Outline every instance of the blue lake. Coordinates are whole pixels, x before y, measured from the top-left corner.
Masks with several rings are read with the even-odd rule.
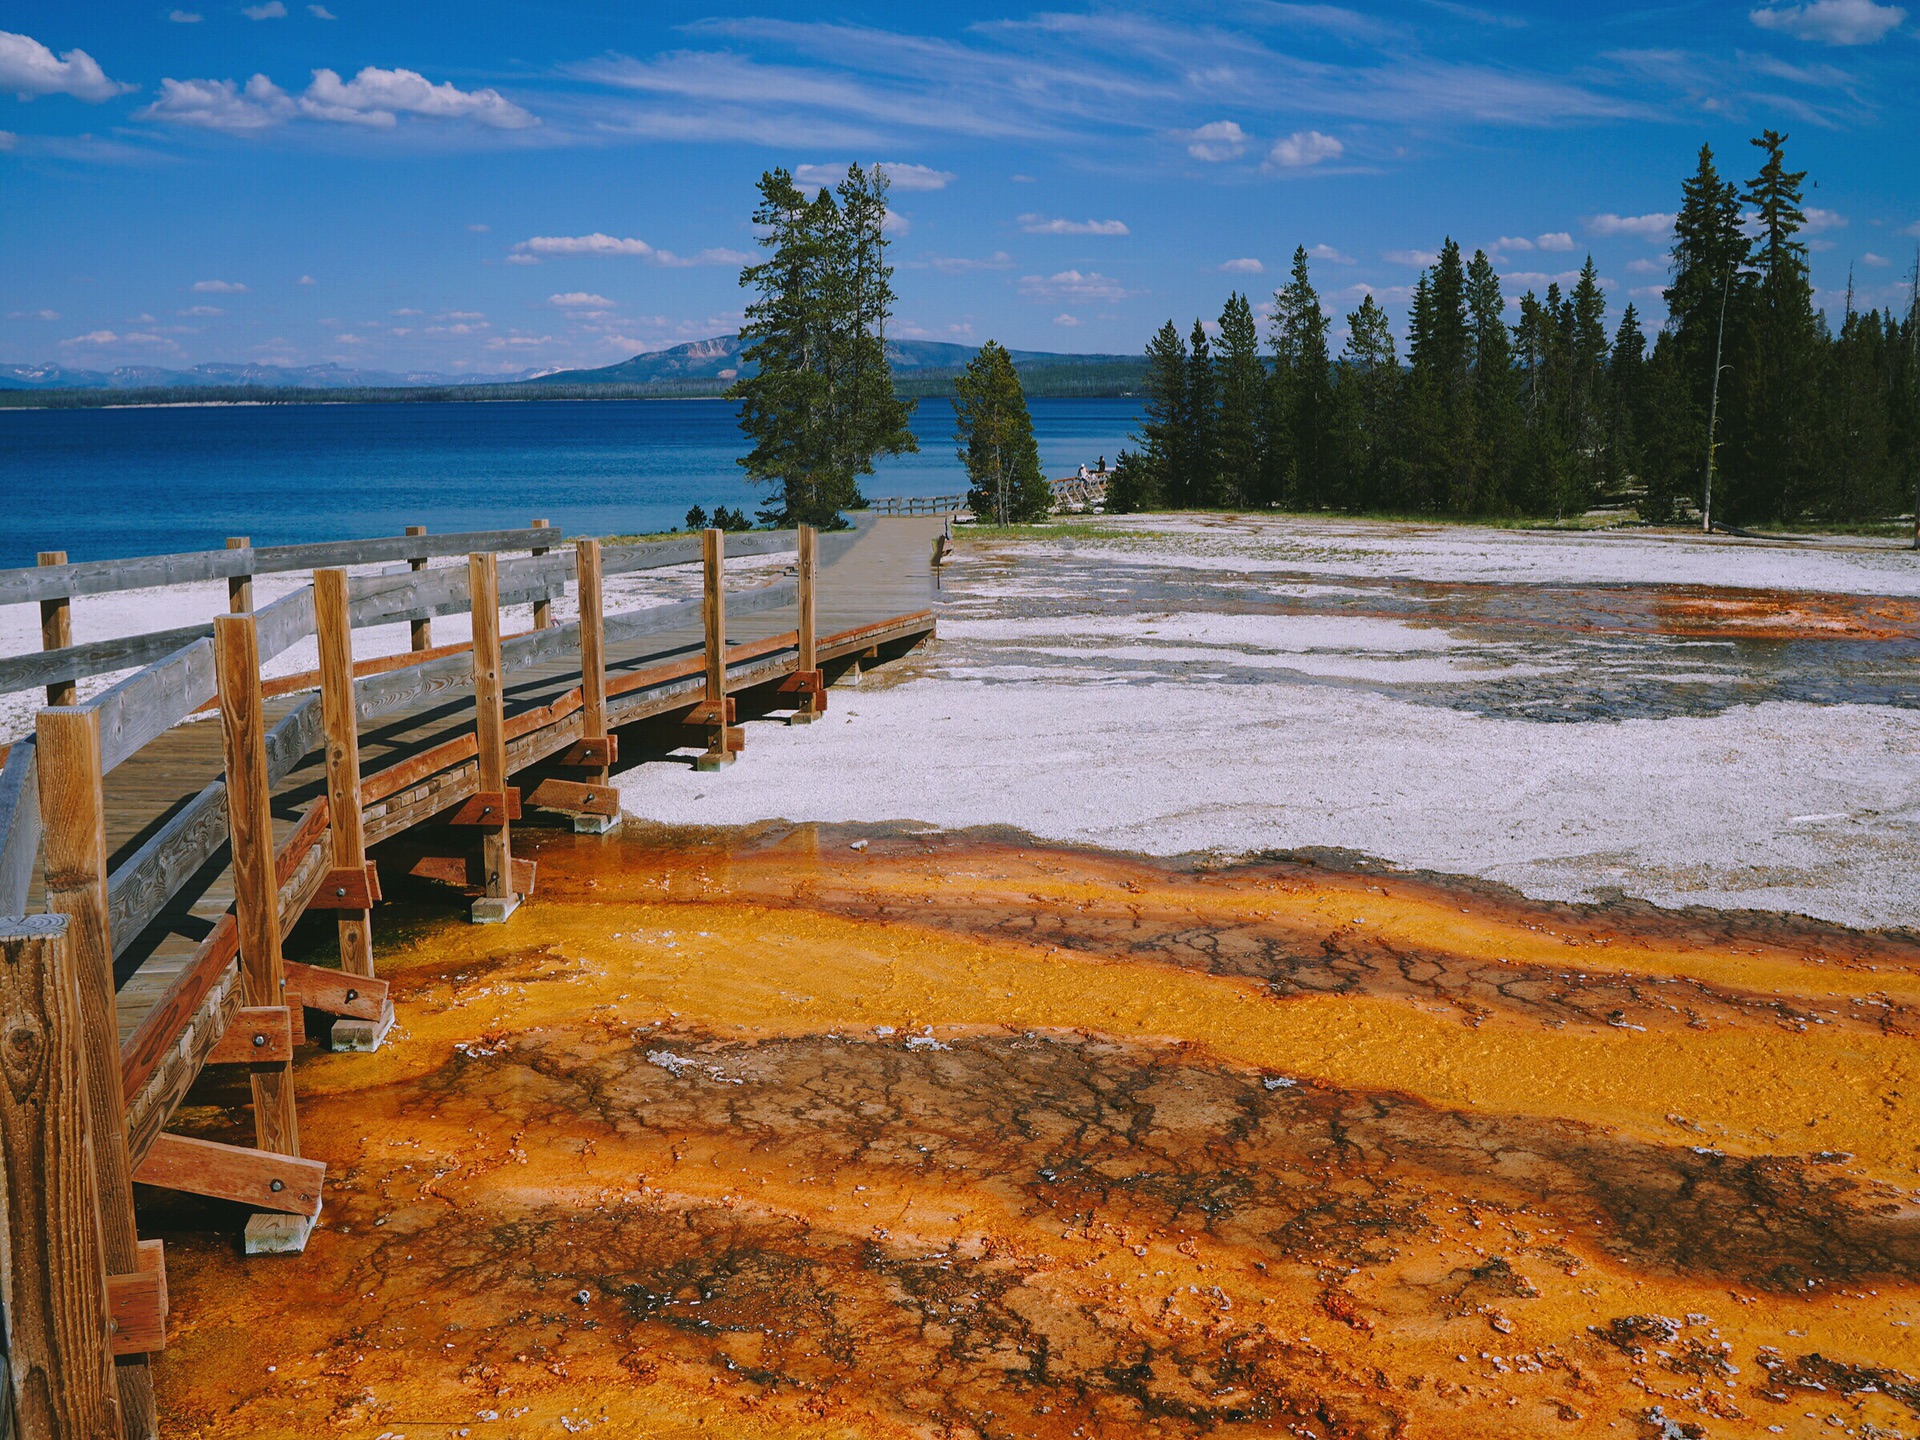
[[[767,497],[742,479],[735,460],[745,449],[731,404],[708,400],[614,400],[242,406],[0,411],[0,567],[31,564],[37,551],[64,549],[73,561],[216,548],[231,534],[264,545],[397,534],[412,523],[440,532],[509,527],[539,516],[570,533],[631,533],[675,528],[691,505],[753,507]],[[1037,399],[1030,403],[1043,465],[1055,478],[1115,456],[1139,423],[1139,400]],[[952,438],[952,408],[947,400],[922,400],[914,420],[921,452],[883,461],[862,486],[868,496],[951,494],[967,488]]]

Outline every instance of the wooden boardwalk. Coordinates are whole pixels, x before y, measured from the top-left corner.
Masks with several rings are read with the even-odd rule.
[[[439,816],[454,826],[435,841],[466,853],[423,861],[414,871],[479,893],[473,918],[504,921],[535,888],[532,866],[511,858],[511,831],[523,808],[544,807],[583,830],[610,829],[620,810],[610,779],[624,737],[630,762],[693,748],[704,769],[731,762],[747,743],[735,709],[814,719],[839,671],[910,648],[933,635],[932,581],[944,520],[871,517],[851,532],[734,536],[735,554],[795,558],[728,574],[722,535],[607,548],[539,529],[205,553],[0,571],[0,603],[41,603],[45,650],[0,660],[0,689],[49,688],[34,735],[0,754],[0,983],[7,1003],[7,1039],[50,1057],[26,1090],[0,1088],[4,1213],[13,1255],[47,1257],[2,1276],[13,1350],[1,1356],[0,1413],[30,1435],[96,1434],[109,1408],[126,1436],[156,1434],[145,1355],[165,1342],[164,1260],[158,1242],[137,1240],[134,1180],[247,1204],[249,1253],[302,1247],[320,1208],[325,1165],[299,1156],[292,1058],[309,1013],[334,1017],[334,1048],[373,1048],[393,1021],[369,940],[379,877],[365,850]],[[76,596],[226,576],[233,612],[204,626],[75,646],[67,607]],[[169,1120],[205,1065],[244,1066],[253,1085],[255,1148],[166,1134]],[[602,575],[698,566],[699,598],[603,614]],[[340,968],[288,964],[279,945],[309,907],[337,911]],[[354,663],[353,628],[412,621],[413,652]],[[263,685],[262,663],[315,635],[319,671]],[[313,568],[313,584],[255,611],[251,576]],[[472,643],[430,649],[431,616],[472,613]],[[76,706],[75,681],[145,664],[126,680]],[[532,601],[536,628],[502,638],[499,607]],[[573,586],[580,619],[556,626],[551,602]],[[430,557],[465,555],[466,566],[425,568]],[[398,558],[410,568],[364,573]]]

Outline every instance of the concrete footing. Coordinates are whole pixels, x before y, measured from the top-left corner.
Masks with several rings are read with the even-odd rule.
[[[736,756],[731,753],[723,753],[705,752],[695,759],[695,767],[696,771],[716,771],[734,763]]]
[[[519,908],[523,898],[517,894],[504,897],[481,897],[473,902],[470,913],[472,924],[502,924]]]
[[[244,1254],[249,1255],[296,1254],[303,1252],[318,1218],[275,1213],[255,1213],[247,1222],[244,1234]]]
[[[577,834],[606,834],[620,827],[622,817],[597,815],[574,815],[573,820],[573,831]]]
[[[377,1050],[395,1024],[395,1012],[389,1000],[384,1004],[381,1017],[376,1021],[353,1018],[340,1018],[335,1021],[330,1032],[330,1048],[334,1053],[353,1052],[372,1052]]]

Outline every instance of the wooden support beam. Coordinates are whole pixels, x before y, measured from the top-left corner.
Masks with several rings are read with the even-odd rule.
[[[533,628],[538,631],[552,627],[552,604],[550,598],[541,598],[533,602]],[[530,522],[531,528],[544,530],[550,528],[549,521],[545,519],[535,519]],[[545,547],[534,547],[530,553],[536,558],[546,555],[549,550]]]
[[[719,706],[726,698],[726,645],[724,571],[724,535],[719,529],[707,529],[702,536],[705,702]],[[734,752],[727,744],[726,724],[722,721],[708,725],[708,749],[696,759],[696,769],[715,770],[733,762]]]
[[[290,1007],[297,1004],[337,1016],[361,1019],[378,1019],[389,1000],[389,983],[382,979],[351,975],[337,970],[284,961]]]
[[[254,1007],[285,1003],[278,891],[261,699],[257,640],[252,616],[217,617],[214,637],[236,914],[241,961],[243,1003]],[[257,1068],[250,1076],[254,1107],[255,1133],[259,1148],[290,1156],[299,1155],[297,1118],[291,1066]]]
[[[112,1348],[114,1356],[143,1354],[164,1349],[168,1301],[163,1240],[149,1239],[137,1244],[138,1268],[130,1274],[109,1275],[106,1280],[108,1309],[113,1331]]]
[[[134,1176],[140,1183],[218,1199],[234,1201],[260,1210],[311,1217],[320,1213],[325,1166],[321,1161],[165,1133],[157,1137]]]
[[[69,917],[49,914],[0,920],[0,1105],[0,1173],[4,1174],[7,1267],[3,1273],[10,1396],[0,1396],[22,1435],[37,1440],[120,1440],[122,1425],[113,1363],[100,1206],[89,1129],[87,1078],[81,1055],[83,1017],[73,971],[66,958]]]
[[[455,826],[501,828],[522,817],[522,804],[521,793],[517,787],[509,787],[503,791],[482,790],[469,797],[450,817],[448,823]]]
[[[71,598],[63,597],[40,600],[43,651],[62,650],[72,646]],[[77,693],[76,682],[70,679],[49,684],[46,688],[47,703],[52,706],[69,706],[76,703]],[[38,552],[37,563],[41,567],[67,564],[67,553],[63,551]]]
[[[72,969],[81,1023],[79,1042],[87,1081],[85,1093],[98,1194],[105,1270],[110,1273],[129,1273],[137,1268],[137,1243],[121,1078],[112,948],[108,920],[107,876],[99,712],[93,709],[51,708],[38,712],[36,745],[44,835],[43,870],[47,911],[68,917],[65,954]],[[150,1371],[144,1359],[129,1356],[117,1364],[116,1377],[123,1431],[130,1440],[144,1440],[158,1433]]]
[[[565,766],[582,768],[604,772],[617,760],[618,750],[617,736],[609,735],[598,738],[585,738],[577,741],[557,758],[555,763]]]
[[[292,1061],[294,1052],[293,1026],[289,1006],[242,1007],[205,1059],[207,1064],[249,1064],[282,1063]]]
[[[250,613],[254,609],[253,594],[253,576],[249,573],[230,575],[228,581],[230,614]],[[250,538],[246,537],[227,537],[224,547],[229,550],[251,550]]]
[[[816,527],[808,525],[799,526],[797,548],[797,605],[798,667],[801,672],[817,674],[817,602],[818,552]],[[792,717],[794,723],[804,724],[812,722],[824,709],[824,687],[801,691],[799,708]]]
[[[336,910],[341,969],[370,977],[374,972],[369,911],[378,886],[371,877],[365,851],[347,574],[343,568],[314,571],[314,603],[320,668],[332,873],[359,873],[361,885],[370,889],[366,904],[357,908],[334,904],[349,882],[323,880],[319,903]]]
[[[726,696],[719,700],[703,699],[694,705],[685,718],[684,723],[695,726],[708,727],[720,726],[737,723],[737,699],[733,696]]]
[[[542,782],[529,797],[532,804],[543,808],[590,816],[617,817],[620,813],[619,792],[610,786],[574,782],[550,777]]]
[[[577,540],[575,564],[578,598],[583,738],[562,761],[587,768],[586,783],[603,787],[608,784],[616,746],[608,731],[602,566],[599,541],[592,539]],[[573,824],[577,833],[606,833],[620,822],[617,802],[609,813],[576,813]]]
[[[364,925],[365,913],[382,898],[376,863],[368,861],[358,867],[336,867],[325,872],[307,906],[311,910],[330,910],[342,912],[343,918],[357,914]],[[343,969],[356,974],[367,974],[369,970],[345,965],[343,956]]]
[[[416,878],[427,879],[474,891],[483,890],[485,878],[479,861],[457,856],[430,857],[420,859],[409,873]],[[523,896],[532,894],[535,888],[536,862],[515,858],[512,862],[513,889],[516,894]]]
[[[429,615],[410,621],[410,650],[417,652],[432,649],[431,633],[432,621]],[[410,525],[404,528],[407,536],[423,536],[427,534],[427,527],[420,525]],[[425,557],[409,559],[409,568],[416,572],[426,569],[428,562]]]
[[[512,888],[511,826],[505,823],[508,797],[505,726],[499,628],[497,559],[492,553],[475,553],[468,558],[473,638],[473,667],[479,792],[474,801],[490,798],[503,822],[489,826],[481,838],[486,890],[470,912],[476,923],[500,923],[518,908],[519,897]],[[510,802],[517,805],[517,792]]]

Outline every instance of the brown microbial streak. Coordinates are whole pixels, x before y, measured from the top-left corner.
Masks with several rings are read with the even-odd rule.
[[[1920,946],[1788,919],[1535,904],[1494,888],[1303,857],[1208,867],[1041,846],[1012,837],[764,827],[744,832],[640,831],[617,843],[541,837],[541,893],[503,930],[433,922],[383,956],[402,1027],[380,1054],[302,1059],[304,1147],[329,1162],[328,1207],[304,1256],[244,1263],[210,1230],[231,1218],[149,1196],[142,1229],[167,1236],[173,1327],[158,1373],[173,1435],[1047,1437],[1920,1434],[1920,1229],[1908,1033]],[[205,1089],[180,1125],[218,1136],[245,1125],[238,1090]]]

